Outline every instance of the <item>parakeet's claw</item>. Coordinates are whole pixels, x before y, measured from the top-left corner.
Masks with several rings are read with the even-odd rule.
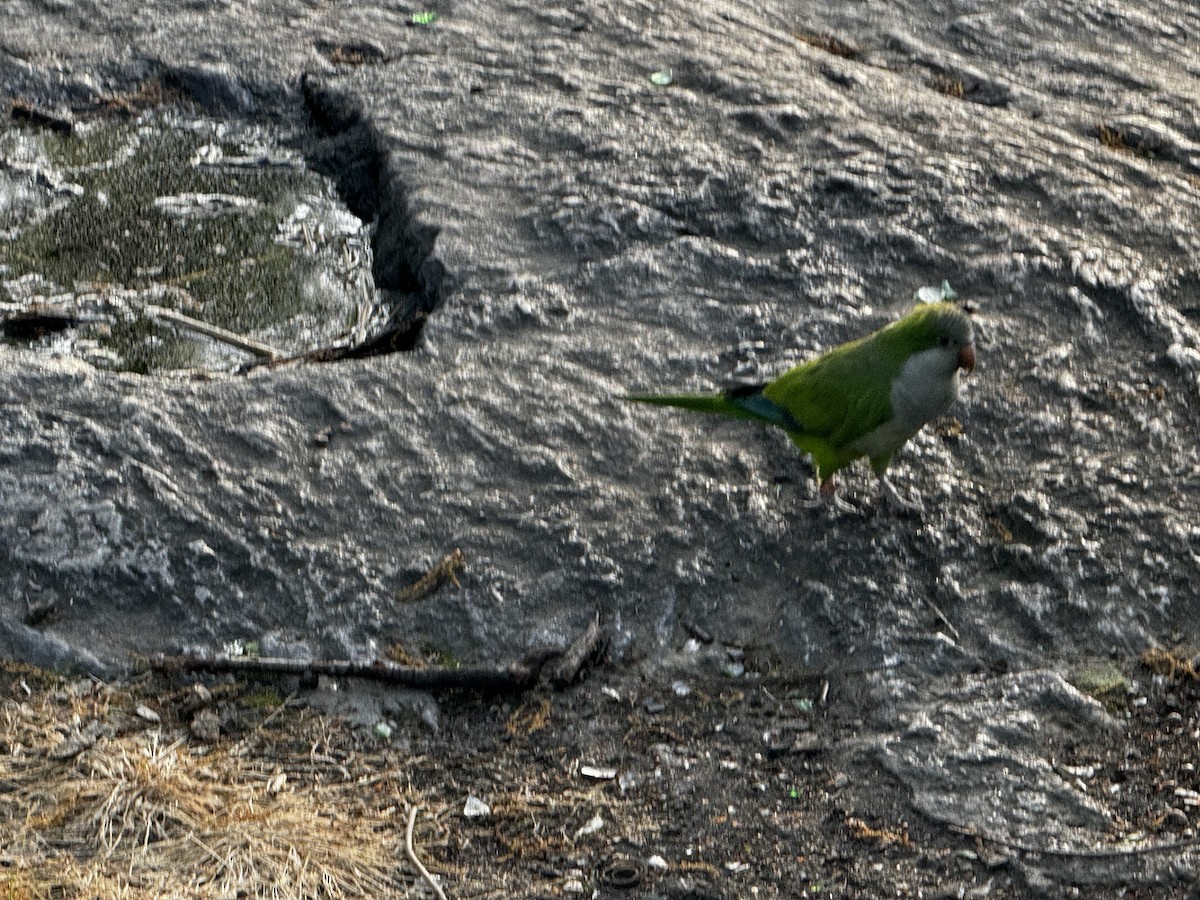
[[[919,497],[912,500],[908,500],[901,496],[897,490],[886,477],[880,477],[879,481],[882,495],[890,509],[898,515],[904,515],[919,516],[925,511]]]
[[[799,505],[805,509],[827,513],[832,516],[853,514],[859,516],[863,515],[863,510],[835,495],[820,494],[816,499],[801,501]]]
[[[860,510],[843,500],[837,493],[837,485],[835,479],[831,476],[820,483],[819,490],[819,500],[813,505],[823,508],[832,509],[840,513],[847,513],[860,514]]]

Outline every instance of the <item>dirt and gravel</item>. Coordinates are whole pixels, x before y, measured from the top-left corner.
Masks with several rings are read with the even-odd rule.
[[[460,693],[442,697],[435,717],[393,714],[359,724],[321,711],[328,690],[300,690],[294,681],[173,678],[147,673],[120,687],[7,665],[0,676],[1,887],[9,897],[430,896],[404,849],[409,813],[417,807],[411,845],[447,897],[832,897],[1019,898],[1033,895],[1142,898],[1195,897],[1195,872],[1183,866],[1162,884],[1092,884],[1086,870],[1139,855],[1132,843],[1151,837],[1166,847],[1195,845],[1200,783],[1195,764],[1200,688],[1184,657],[1141,663],[1103,698],[1118,726],[1107,743],[1064,745],[1057,764],[1086,791],[1118,796],[1111,844],[1082,854],[993,842],[913,813],[905,789],[863,745],[863,696],[852,684],[769,666],[735,677],[720,664],[722,654],[699,651],[708,661],[666,680],[600,667],[571,689],[489,697]],[[1031,884],[1019,859],[1080,869],[1079,883]]]

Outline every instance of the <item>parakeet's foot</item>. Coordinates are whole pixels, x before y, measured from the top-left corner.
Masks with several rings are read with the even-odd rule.
[[[919,515],[924,512],[924,508],[920,500],[919,496],[911,501],[902,497],[896,489],[886,477],[881,477],[879,481],[882,495],[890,509],[898,515]]]
[[[832,476],[819,483],[819,500],[812,506],[823,508],[830,508],[841,513],[861,513],[858,509],[840,498],[837,493],[837,484]]]

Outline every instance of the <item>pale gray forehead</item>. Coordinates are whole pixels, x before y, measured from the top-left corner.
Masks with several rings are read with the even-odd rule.
[[[945,313],[939,317],[938,328],[944,333],[963,343],[967,343],[973,341],[973,323],[966,313],[955,311]]]

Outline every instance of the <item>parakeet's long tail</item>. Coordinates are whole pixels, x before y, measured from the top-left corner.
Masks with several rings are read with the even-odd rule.
[[[675,407],[700,412],[730,415],[737,415],[739,410],[722,395],[704,394],[633,394],[622,397],[626,400],[654,405]]]
[[[638,394],[626,395],[623,399],[643,403],[680,408],[693,411],[723,415],[729,417],[769,423],[793,432],[803,431],[801,427],[784,407],[763,395],[761,385],[748,385],[731,389],[721,394]]]

